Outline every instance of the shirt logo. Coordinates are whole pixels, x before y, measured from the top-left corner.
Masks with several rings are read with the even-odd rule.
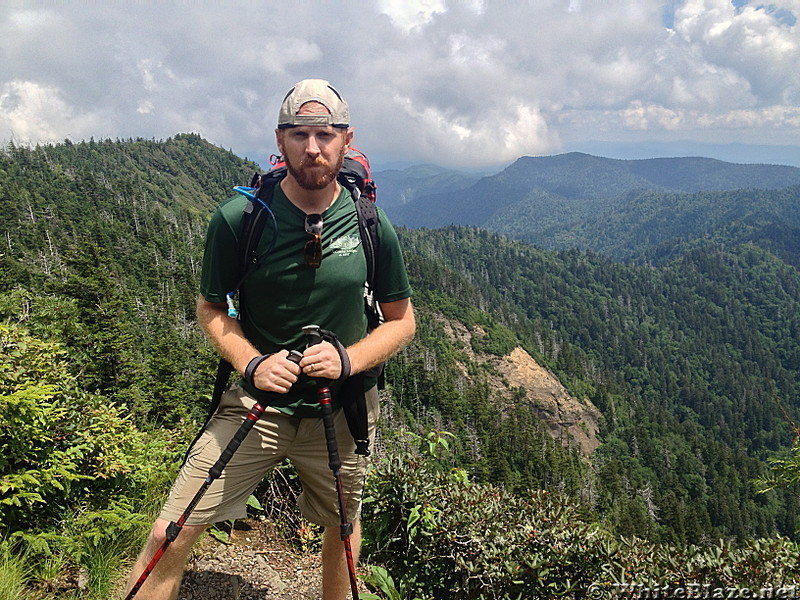
[[[361,242],[360,236],[353,234],[342,236],[330,242],[330,247],[333,251],[334,254],[342,256],[348,256],[356,252],[357,249]]]

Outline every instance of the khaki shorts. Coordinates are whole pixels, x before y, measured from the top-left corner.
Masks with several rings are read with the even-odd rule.
[[[326,440],[321,417],[301,419],[286,415],[273,408],[268,408],[246,437],[218,479],[214,480],[186,522],[190,525],[209,524],[246,517],[246,501],[269,470],[289,458],[297,471],[303,490],[298,500],[300,511],[311,522],[326,527],[340,524],[338,498],[332,472],[329,467]],[[192,448],[177,478],[159,517],[171,522],[178,519],[208,476],[208,472],[241,425],[255,401],[245,390],[237,385],[223,395],[218,409],[208,426]],[[342,463],[341,478],[349,520],[356,519],[360,512],[363,488],[368,458],[354,454],[355,446],[343,412],[340,408],[333,413],[339,454]],[[373,388],[366,393],[370,441],[374,438],[379,411],[377,389]]]

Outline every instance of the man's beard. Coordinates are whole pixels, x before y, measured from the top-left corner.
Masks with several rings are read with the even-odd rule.
[[[288,171],[297,182],[301,188],[308,190],[320,190],[325,188],[335,180],[342,166],[345,153],[343,150],[334,166],[326,160],[319,156],[312,159],[307,157],[301,160],[299,164],[293,164],[287,155],[285,159]]]

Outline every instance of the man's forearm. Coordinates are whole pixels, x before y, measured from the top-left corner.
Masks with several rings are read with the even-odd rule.
[[[231,318],[227,315],[227,306],[223,303],[210,303],[200,296],[197,303],[197,312],[198,320],[204,332],[222,357],[229,362],[238,372],[243,373],[249,361],[260,353],[246,338],[238,320]]]
[[[346,349],[351,363],[351,370],[353,374],[365,371],[389,359],[395,354],[413,338],[416,326],[413,309],[409,300],[390,304],[383,307],[386,320],[366,337]]]

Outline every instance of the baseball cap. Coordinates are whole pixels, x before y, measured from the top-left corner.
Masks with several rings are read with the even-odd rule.
[[[317,79],[307,79],[297,83],[288,93],[284,99],[279,113],[278,128],[280,129],[303,125],[330,125],[341,128],[349,128],[349,109],[345,100],[328,81]],[[300,115],[297,114],[301,107],[308,102],[319,102],[328,109],[329,114]]]

